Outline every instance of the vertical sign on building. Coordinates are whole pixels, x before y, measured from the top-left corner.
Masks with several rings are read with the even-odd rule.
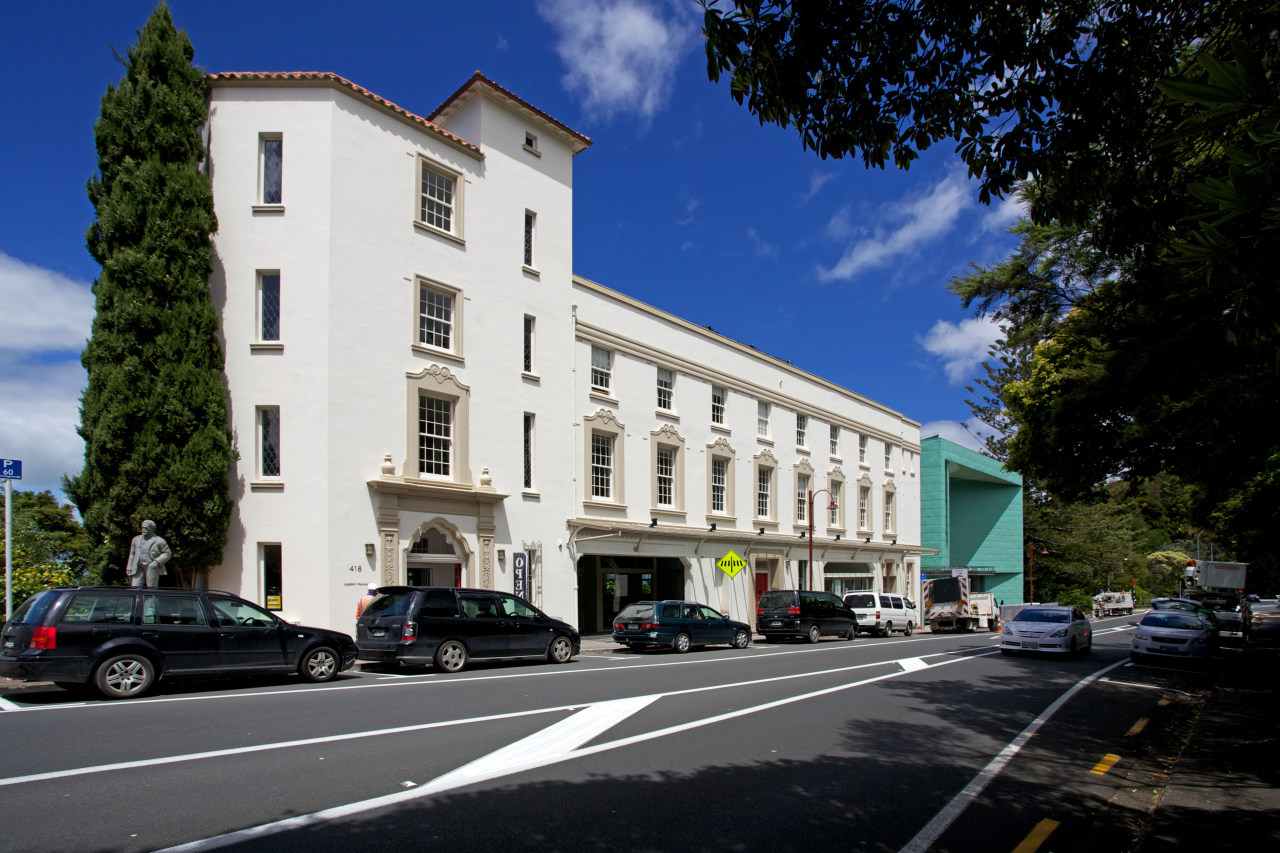
[[[523,551],[515,551],[513,555],[514,589],[514,594],[518,597],[528,601],[529,597],[529,552]]]
[[[5,616],[6,622],[12,613],[12,480],[17,479],[22,479],[22,464],[21,460],[0,459],[0,478],[4,479],[5,489],[4,533],[5,539]]]

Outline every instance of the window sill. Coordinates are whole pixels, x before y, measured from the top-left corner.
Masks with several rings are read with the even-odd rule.
[[[757,439],[758,443],[766,444],[772,446],[774,445],[774,440],[767,436],[757,435]]]
[[[714,432],[726,435],[731,435],[732,431],[730,427],[712,423],[710,429]]]
[[[285,483],[281,480],[254,480],[249,483],[250,491],[283,491]]]
[[[535,156],[540,158],[543,154],[539,150],[530,146],[526,144],[522,146],[523,150]]]
[[[811,453],[810,449],[804,446],[796,445],[796,451],[797,453],[808,457]]]
[[[686,518],[686,512],[681,509],[676,509],[668,507],[651,507],[650,512],[651,516],[658,517],[663,517],[683,523]]]
[[[282,204],[255,204],[250,207],[253,215],[283,215],[285,212],[285,206]]]
[[[465,247],[465,240],[461,237],[455,234],[427,224],[414,219],[414,227],[421,232],[440,237],[456,243]]]
[[[598,499],[587,499],[583,501],[583,509],[590,509],[609,510],[613,511],[620,510],[627,510],[626,504],[607,501],[602,501]]]
[[[724,523],[736,525],[737,518],[736,515],[727,515],[708,513],[705,517],[708,524],[715,523],[719,524]]]
[[[870,465],[865,462],[859,462],[859,468],[865,471],[870,471]]]
[[[834,454],[829,455],[829,460],[839,464],[843,462],[842,456]]]
[[[678,423],[680,420],[680,416],[673,411],[659,408],[655,410],[655,416]]]
[[[526,489],[521,492],[522,497],[527,499],[540,501],[541,496],[539,491]]]
[[[535,383],[540,383],[540,375],[526,371],[522,371],[521,375],[522,379]]]
[[[250,352],[284,352],[284,342],[274,341],[263,341],[261,342],[254,342],[250,343]]]
[[[461,365],[465,366],[465,358],[460,355],[415,343],[413,343],[410,348],[416,353],[427,356],[453,361]]]
[[[521,269],[524,274],[535,279],[540,279],[540,271],[528,265],[522,265]]]
[[[591,399],[615,405],[619,403],[617,398],[609,395],[605,392],[593,388],[588,394]]]

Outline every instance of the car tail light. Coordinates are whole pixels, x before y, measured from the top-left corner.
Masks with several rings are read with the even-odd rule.
[[[800,615],[801,611],[798,606],[792,606],[788,608],[788,615]]]
[[[881,611],[876,609],[875,613],[875,617],[878,621],[881,617]]]
[[[764,609],[759,607],[757,609],[757,616],[760,617],[764,615]]]
[[[659,627],[659,623],[655,622],[647,622],[642,624],[638,627],[642,630],[647,630],[656,629]]]
[[[621,631],[625,629],[624,623],[614,623],[614,630]]]
[[[29,647],[35,649],[56,649],[56,627],[37,627],[34,630]]]
[[[401,640],[402,643],[412,642],[416,637],[416,631],[417,629],[416,622],[408,621],[402,625]]]

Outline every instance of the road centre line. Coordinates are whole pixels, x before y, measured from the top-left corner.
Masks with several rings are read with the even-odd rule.
[[[534,746],[544,734],[572,726],[578,714],[521,742],[521,750],[532,756],[522,763],[499,766],[499,762],[489,762],[491,755],[435,779],[424,786],[294,817],[165,849],[156,853],[201,853],[244,841],[258,839],[299,828],[310,827],[357,814],[430,796],[452,789],[597,754],[909,674],[920,670],[903,666],[899,660],[899,671],[834,686],[577,750],[577,748],[558,753]],[[634,698],[633,700],[613,700],[599,704],[636,703],[635,711],[657,699],[718,688],[699,688]],[[992,654],[968,655],[938,662],[924,668],[934,668]],[[883,664],[864,664],[830,671],[834,672]],[[606,709],[605,717],[628,708]],[[919,662],[919,657],[905,660]]]
[[[1127,663],[1126,659],[1111,664],[1076,683],[1051,704],[993,759],[927,824],[898,853],[925,853],[934,843],[983,791],[987,786],[1020,751],[1025,744],[1076,694],[1113,669]]]
[[[1196,699],[1202,698],[1202,694],[1197,694],[1157,685],[1120,681],[1110,678],[1101,678],[1100,681],[1119,686],[1125,686],[1178,694]]]

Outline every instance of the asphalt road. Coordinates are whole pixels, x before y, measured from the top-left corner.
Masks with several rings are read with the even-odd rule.
[[[453,676],[431,672],[352,673],[319,688],[287,680],[171,684],[152,698],[109,703],[56,691],[9,695],[0,719],[6,749],[0,783],[5,817],[0,849],[30,851],[259,850],[342,851],[446,848],[451,851],[780,851],[826,849],[869,851],[1129,850],[1151,811],[1171,747],[1186,733],[1208,675],[1201,671],[1130,666],[1127,619],[1095,620],[1096,650],[1082,658],[998,655],[993,634],[947,635],[697,650],[683,657],[670,653],[584,654],[567,666],[532,664],[478,666]]]

